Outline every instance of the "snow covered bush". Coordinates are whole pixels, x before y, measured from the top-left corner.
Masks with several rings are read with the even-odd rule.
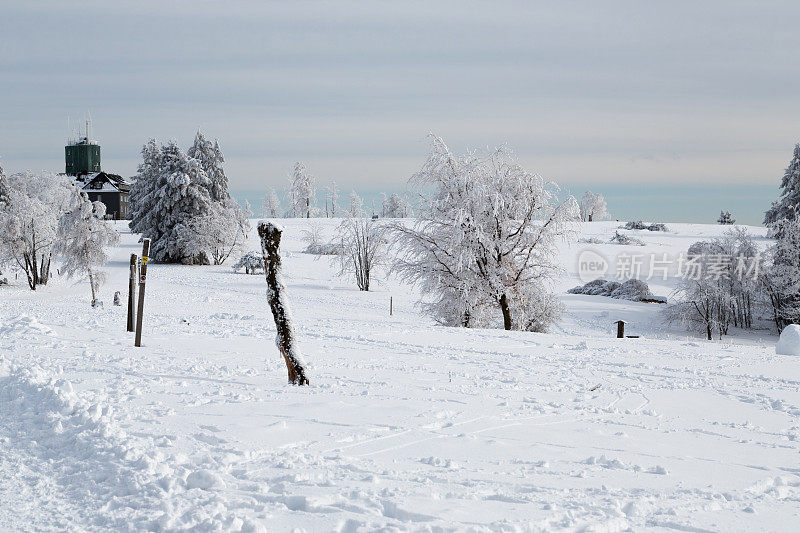
[[[306,243],[306,247],[302,252],[315,255],[339,255],[341,248],[340,243],[335,240],[332,242],[323,242],[322,233],[322,227],[320,223],[316,222],[310,222],[306,228],[302,232],[303,241]]]
[[[587,238],[582,238],[578,239],[579,244],[580,243],[589,244],[606,244],[606,241],[600,238],[596,237],[589,237]]]
[[[731,213],[728,211],[721,211],[717,223],[721,225],[731,225],[735,224],[735,220],[732,217]]]
[[[290,179],[287,197],[289,200],[289,217],[310,218],[315,210],[314,206],[316,190],[316,180],[314,176],[310,174],[302,163],[296,162]]]
[[[10,175],[2,180],[4,190],[0,207],[0,265],[4,262],[12,262],[25,272],[30,289],[34,290],[40,285],[46,285],[49,279],[51,261],[61,215],[74,207],[74,186],[69,178],[45,172],[40,173],[23,172]]]
[[[432,137],[432,150],[422,168],[412,179],[413,186],[420,191],[432,191],[421,195],[421,205],[413,227],[397,222],[393,227],[400,253],[394,269],[405,279],[416,284],[433,300],[422,305],[440,324],[470,327],[492,327],[501,319],[504,328],[543,331],[557,318],[560,304],[546,288],[552,277],[561,270],[557,254],[557,241],[573,238],[579,213],[576,201],[571,196],[561,203],[556,196],[557,186],[522,168],[505,146],[484,154],[468,153],[462,156],[453,155],[440,137]]]
[[[256,274],[264,272],[264,260],[261,252],[250,251],[241,257],[233,267],[233,270],[237,272],[244,269],[246,274]]]
[[[391,195],[383,201],[381,216],[385,218],[407,218],[413,216],[413,210],[410,203],[405,199],[395,193]]]
[[[105,281],[105,273],[100,269],[107,263],[108,257],[105,252],[105,247],[117,245],[120,238],[118,233],[111,224],[104,220],[107,208],[103,203],[89,201],[87,195],[76,190],[74,192],[74,208],[60,217],[58,227],[57,238],[53,253],[64,260],[59,271],[69,277],[86,274],[90,283],[93,306],[97,300],[97,291]]]
[[[634,221],[632,222],[627,222],[623,229],[630,230],[643,230],[654,231],[669,232],[668,228],[665,224],[661,223],[657,223],[647,224],[641,221]]]
[[[629,279],[622,283],[615,281],[609,281],[602,279],[598,279],[589,282],[584,285],[575,287],[566,291],[571,294],[596,295],[633,301],[639,301],[655,298],[649,288],[646,282],[636,279]]]
[[[262,201],[262,207],[261,216],[265,218],[277,218],[281,216],[281,207],[279,198],[274,188],[270,188],[268,193],[264,197]]]
[[[581,220],[585,222],[599,221],[609,217],[608,216],[606,201],[603,196],[590,191],[586,191],[579,204]]]
[[[131,188],[131,220],[129,227],[134,232],[151,239],[151,256],[154,261],[190,264],[207,264],[212,261],[219,264],[240,247],[249,228],[248,214],[229,196],[228,181],[222,168],[224,158],[217,142],[212,143],[198,132],[193,146],[185,153],[174,140],[162,146],[154,139],[149,140],[142,149],[143,160],[139,167]]]
[[[776,224],[783,220],[794,220],[797,216],[797,212],[800,207],[800,144],[795,144],[793,156],[785,172],[781,182],[781,186],[782,191],[778,200],[774,202],[769,210],[765,213],[764,224],[772,229],[771,234],[780,230],[772,227]]]
[[[340,268],[340,275],[353,274],[359,290],[364,291],[369,291],[372,277],[376,268],[386,263],[387,259],[387,226],[380,222],[371,220],[364,217],[349,217],[344,219],[338,228],[338,261]]]
[[[626,245],[645,246],[645,242],[637,238],[616,231],[614,235],[609,242],[613,244]]]

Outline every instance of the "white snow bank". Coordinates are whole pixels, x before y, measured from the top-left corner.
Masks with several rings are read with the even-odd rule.
[[[777,355],[789,355],[800,356],[800,325],[791,324],[785,327],[781,334],[775,349]]]

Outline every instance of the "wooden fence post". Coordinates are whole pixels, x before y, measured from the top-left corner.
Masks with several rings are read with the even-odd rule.
[[[390,316],[392,316],[393,312],[393,299],[390,295]]]
[[[135,306],[136,288],[137,266],[137,254],[131,254],[130,259],[130,263],[128,304],[127,325],[127,331],[134,332],[135,325],[134,312]]]
[[[625,321],[621,320],[619,320],[614,323],[617,324],[617,338],[624,338],[624,331]]]
[[[141,344],[142,324],[144,303],[147,266],[149,259],[150,243],[150,239],[143,239],[143,243],[142,260],[139,279],[139,292],[137,316],[136,321],[135,346],[140,348]]]
[[[291,316],[282,275],[282,263],[279,249],[282,233],[282,228],[270,222],[261,221],[257,229],[260,236],[266,276],[268,302],[272,312],[277,332],[277,345],[287,367],[289,382],[298,385],[308,385],[309,382],[301,355],[295,341],[295,336],[291,320]]]

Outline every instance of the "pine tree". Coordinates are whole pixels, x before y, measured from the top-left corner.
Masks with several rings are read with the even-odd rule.
[[[793,157],[782,178],[781,187],[782,191],[778,200],[773,203],[770,209],[765,213],[764,224],[771,227],[782,220],[793,220],[796,216],[797,211],[800,209],[800,144],[795,144]]]
[[[209,258],[200,255],[193,255],[183,247],[186,241],[182,236],[193,219],[208,214],[211,209],[211,200],[209,192],[209,181],[199,161],[188,157],[173,140],[171,142],[161,148],[161,168],[156,177],[156,200],[151,209],[144,219],[145,227],[138,228],[143,236],[151,239],[151,256],[153,260],[162,262],[207,263]]]
[[[721,211],[719,217],[717,221],[719,225],[731,225],[735,224],[735,220],[732,217],[731,213],[728,211]]]
[[[209,192],[212,201],[223,201],[230,198],[228,179],[223,169],[224,157],[217,139],[213,143],[206,139],[202,132],[198,131],[195,138],[193,146],[187,151],[187,155],[200,161],[201,166],[209,181]]]

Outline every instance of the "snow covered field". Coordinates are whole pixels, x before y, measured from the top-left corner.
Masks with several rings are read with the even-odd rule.
[[[136,238],[121,223],[122,243],[113,252],[101,310],[89,307],[88,284],[57,279],[33,293],[20,281],[0,290],[0,530],[106,530],[355,531],[359,530],[796,531],[800,528],[800,358],[775,355],[776,336],[768,331],[711,342],[661,321],[661,306],[564,293],[576,284],[579,251],[679,254],[695,241],[722,233],[724,226],[669,224],[671,233],[634,232],[646,247],[576,244],[561,253],[568,275],[559,284],[567,312],[551,334],[441,328],[415,310],[416,293],[391,278],[368,293],[359,292],[351,280],[339,278],[327,260],[300,253],[305,220],[287,220],[284,242],[285,274],[303,351],[309,364],[311,387],[287,386],[285,366],[274,346],[274,325],[266,302],[264,277],[232,273],[230,265],[201,267],[150,264],[142,349],[125,330],[125,308],[111,305],[114,290],[126,294],[129,254],[142,252]],[[611,238],[618,222],[584,224],[583,237]],[[637,339],[615,339],[613,321],[622,318]],[[668,296],[675,279],[650,283],[654,294]],[[250,248],[259,249],[254,230]]]

